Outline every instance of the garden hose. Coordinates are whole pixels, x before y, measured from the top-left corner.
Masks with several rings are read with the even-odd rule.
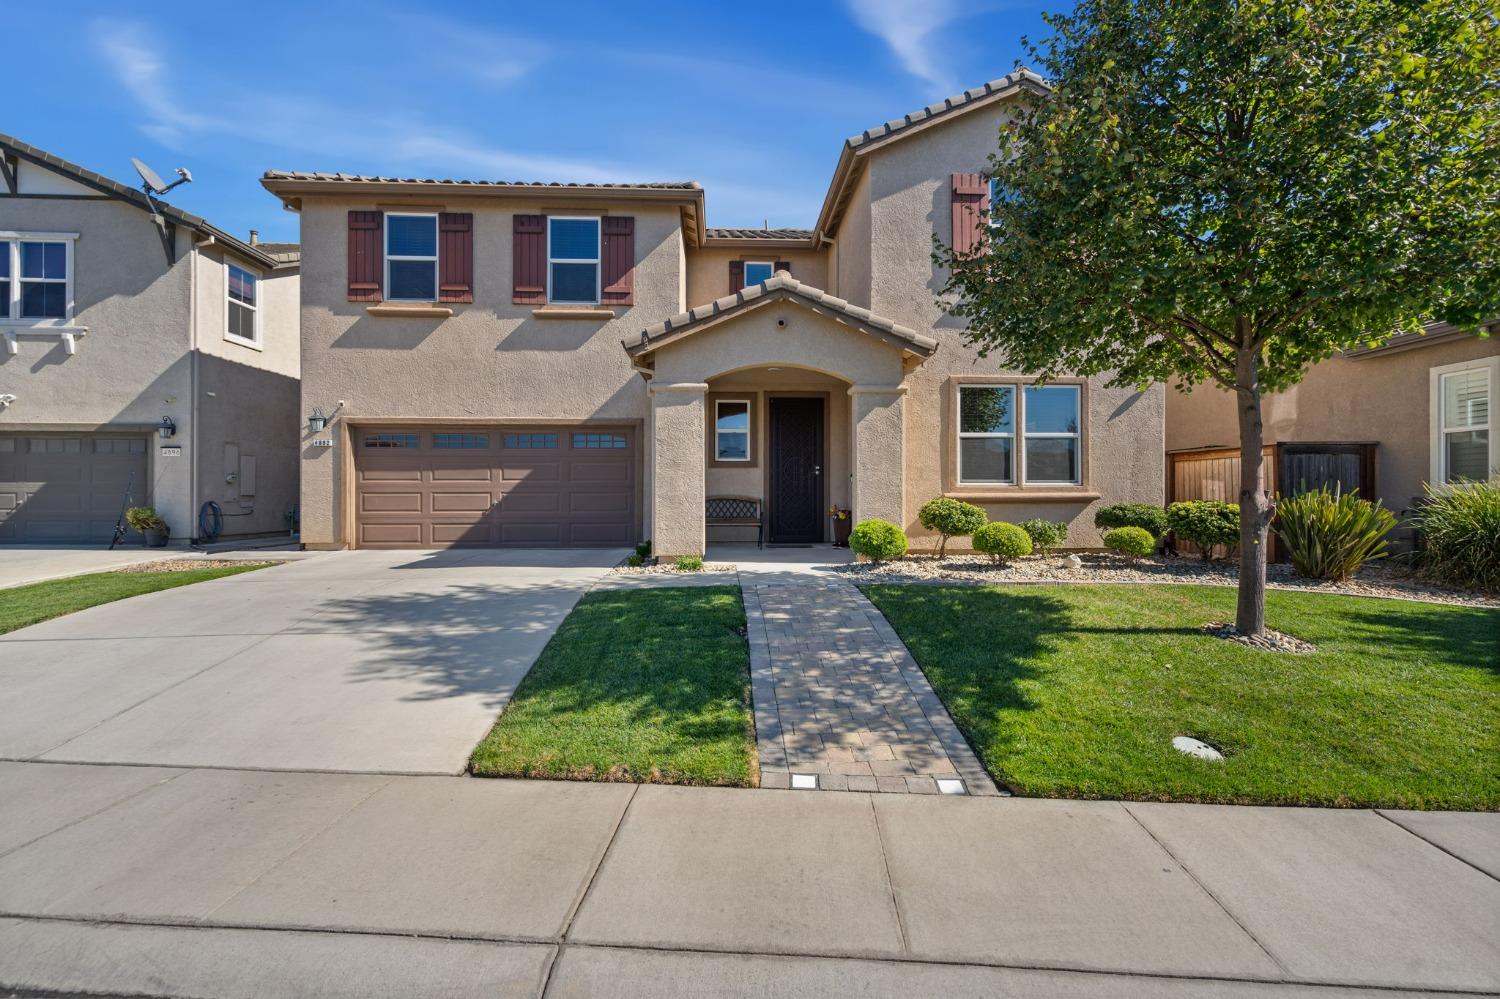
[[[198,519],[199,533],[199,541],[207,543],[216,542],[222,532],[223,524],[223,515],[220,507],[215,501],[207,501],[201,506]]]

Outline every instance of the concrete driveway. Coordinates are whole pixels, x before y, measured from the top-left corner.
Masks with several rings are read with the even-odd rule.
[[[341,552],[105,605],[28,628],[0,639],[0,759],[382,773],[457,774],[562,620],[585,591],[625,554],[621,550],[544,551]]]
[[[181,556],[185,553],[180,549],[147,549],[137,544],[111,550],[101,545],[87,547],[8,545],[0,546],[0,589],[82,574],[119,569],[134,564]]]

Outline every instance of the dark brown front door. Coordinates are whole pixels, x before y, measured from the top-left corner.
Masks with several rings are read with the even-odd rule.
[[[769,455],[770,467],[769,540],[774,543],[805,543],[823,541],[822,479],[824,462],[823,449],[824,423],[822,398],[812,397],[771,397],[769,405]]]

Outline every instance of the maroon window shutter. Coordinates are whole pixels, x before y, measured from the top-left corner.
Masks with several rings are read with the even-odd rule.
[[[601,234],[601,305],[634,305],[634,219],[630,217],[607,216],[602,219]]]
[[[439,280],[438,301],[442,303],[470,303],[474,302],[473,287],[473,217],[471,213],[440,213],[439,218]]]
[[[953,173],[952,178],[952,248],[954,253],[961,256],[975,253],[980,249],[985,229],[986,204],[988,197],[988,185],[986,179],[978,173]]]
[[[348,215],[347,300],[359,302],[381,302],[383,298],[383,214],[378,211],[349,211]]]
[[[789,274],[791,273],[791,265],[789,261],[776,261],[774,264],[774,272],[785,272]]]
[[[514,218],[513,243],[513,304],[545,305],[546,301],[546,217],[542,215],[528,215],[516,214]]]
[[[737,260],[729,262],[729,290],[730,294],[735,294],[743,290],[744,286],[744,262]]]

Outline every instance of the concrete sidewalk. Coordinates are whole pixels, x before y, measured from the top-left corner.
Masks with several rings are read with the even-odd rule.
[[[715,789],[413,777],[0,763],[0,986],[17,989],[156,995],[763,995],[1349,996],[1371,989],[1496,992],[1500,982],[1500,814],[1433,814]]]

